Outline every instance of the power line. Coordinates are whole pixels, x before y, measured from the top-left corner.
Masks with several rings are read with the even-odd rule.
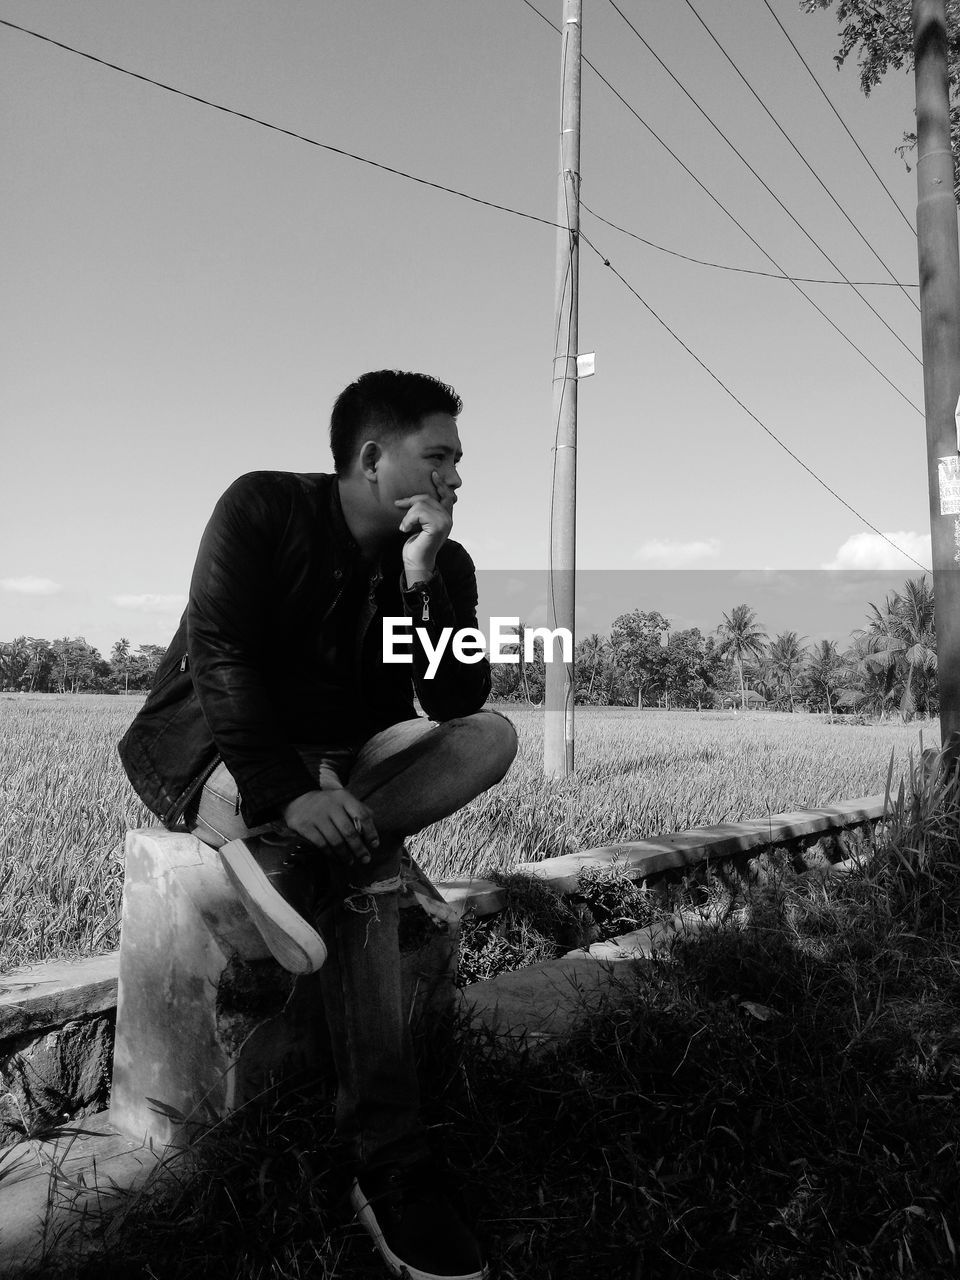
[[[857,224],[844,208],[771,111],[762,98],[690,0],[685,0],[686,4],[729,63],[788,143],[836,207],[883,268],[887,271],[892,281],[896,281],[896,276]],[[904,287],[900,286],[906,298],[919,313],[920,308],[917,300],[911,298]]]
[[[903,555],[920,569],[926,571],[924,566],[874,525],[839,494],[808,465],[796,454],[790,449],[788,445],[751,410],[744,403],[713,371],[679,336],[646,301],[620,272],[613,266],[611,262],[592,242],[583,232],[581,228],[580,237],[597,256],[600,259],[604,266],[611,270],[612,272],[630,292],[675,340],[717,384],[747,415],[761,427],[761,429],[803,469],[824,489],[868,528],[880,537],[898,552]],[[597,69],[587,58],[583,59],[600,78],[633,113],[648,130],[656,137],[651,128],[638,115]],[[528,0],[522,0],[528,7],[556,31],[560,33],[558,28],[548,19]],[[864,356],[868,363],[889,382],[884,374]],[[889,384],[903,397],[903,393],[891,383]],[[805,294],[803,294],[815,307],[817,305]],[[781,278],[790,278],[785,276],[785,273],[781,273]],[[833,324],[829,317],[825,316],[829,323]],[[682,166],[689,173],[690,171],[680,162]],[[918,406],[912,405],[919,412]],[[863,356],[864,352],[858,352]],[[672,150],[669,154],[673,155]],[[631,235],[634,233],[626,232]],[[657,138],[658,142],[661,139]],[[801,294],[804,291],[800,290]],[[855,347],[858,351],[860,349]],[[581,205],[583,204],[581,199]],[[840,335],[846,337],[846,335]]]
[[[927,571],[923,565],[875,526],[839,494],[806,463],[734,393],[711,368],[679,336],[613,265],[609,259],[581,232],[581,238],[602,262],[670,335],[696,362],[721,389],[782,449],[824,489],[873,532],[922,570]]]
[[[904,284],[896,280],[882,281],[862,281],[850,282],[840,279],[800,277],[719,263],[695,257],[656,243],[608,219],[591,208],[581,199],[580,204],[590,215],[611,228],[640,242],[658,251],[694,264],[735,273],[748,274],[781,281],[841,286],[846,287],[852,283],[862,287],[907,288],[919,289],[919,284]]]
[[[585,56],[583,61],[634,117],[677,163],[692,180],[736,226],[777,270],[826,321],[835,331],[891,388],[894,392],[923,419],[924,413],[863,351],[800,286],[734,215],[637,111],[602,72]],[[521,1],[558,34],[560,30],[553,22],[538,10],[531,0]]]
[[[444,192],[475,203],[554,228],[560,226],[554,221],[489,200],[465,192],[351,152],[249,114],[223,105],[119,65],[7,20],[0,18],[0,24],[50,44],[75,55],[178,96],[211,108],[224,114],[236,117],[334,154],[356,161],[430,188]]]
[[[814,73],[767,0],[762,0],[786,39],[798,57],[853,144],[886,193],[894,207],[906,223],[912,234],[917,235],[916,229],[891,192],[844,121],[838,110],[827,94]]]
[[[176,95],[317,147],[385,171],[391,174],[511,215],[537,222],[556,229],[561,225],[548,219],[441,184],[328,144],[246,113],[236,110],[121,66],[4,19],[0,19],[0,24],[26,34],[93,62]],[[783,271],[767,272],[706,261],[660,245],[610,221],[581,202],[582,206],[594,217],[615,229],[661,252],[707,267],[783,280],[820,284],[840,285],[857,284],[863,287],[884,287],[919,288],[911,283],[905,286],[897,281],[867,281],[849,282],[843,279],[808,278],[791,276]]]
[[[221,112],[247,121],[294,139],[434,189],[522,218],[555,228],[561,226],[554,221],[435,182],[318,140],[251,115],[209,100],[106,60],[5,19],[0,19],[0,24],[140,81]],[[917,413],[923,416],[922,411],[904,394],[800,287],[655,132],[592,63],[583,59],[638,120],[777,269],[782,278],[788,279],[835,330]],[[559,29],[527,0],[522,1],[559,33]]]
[[[704,118],[790,219],[838,273],[846,280],[846,276],[821,245],[769,186],[734,144],[655,51],[614,0],[607,1],[620,16],[641,43]],[[916,362],[922,365],[922,361],[904,340],[880,314],[857,288],[851,286],[867,307]]]
[[[504,212],[559,229],[566,229],[553,221],[466,193],[454,188],[422,178],[391,166],[384,164],[309,137],[292,130],[276,125],[255,116],[222,105],[188,92],[106,60],[5,19],[0,19],[0,25],[16,30],[24,34],[53,45],[65,51],[159,88],[224,113],[247,121],[317,147],[412,181]],[[886,541],[900,553],[904,555],[920,568],[924,567],[867,520],[828,485],[805,463],[737,397],[707,365],[679,337],[614,267],[611,263],[581,231],[580,236],[589,247],[637,299],[722,389],[786,452],[824,488],[868,527]],[[633,113],[637,114],[597,69],[585,58],[584,60],[601,79]],[[539,16],[553,26],[528,0],[522,0]],[[779,267],[782,278],[790,279]],[[638,120],[649,129],[645,122],[637,116]],[[894,387],[901,396],[904,394]],[[829,323],[834,323],[825,316]],[[817,305],[808,298],[815,307]]]

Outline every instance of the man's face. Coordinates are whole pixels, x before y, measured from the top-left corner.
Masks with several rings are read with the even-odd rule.
[[[377,470],[380,507],[394,514],[398,525],[402,514],[393,504],[395,500],[425,494],[437,499],[451,512],[456,499],[456,491],[462,483],[458,470],[462,452],[455,418],[447,414],[438,413],[425,416],[418,430],[383,442],[382,453]],[[432,476],[435,471],[442,482],[439,487]]]

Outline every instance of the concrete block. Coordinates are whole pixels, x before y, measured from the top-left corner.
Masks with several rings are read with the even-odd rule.
[[[281,1078],[298,1072],[323,1073],[329,1052],[317,974],[296,978],[275,963],[235,894],[215,851],[188,834],[143,828],[127,835],[111,1120],[123,1133],[165,1144],[186,1141],[198,1125],[229,1114]],[[414,1021],[425,1008],[452,1002],[456,954],[456,928],[437,925],[421,908],[413,892],[443,905],[440,896],[415,865],[410,872],[411,885],[402,899],[401,951],[409,1015]]]

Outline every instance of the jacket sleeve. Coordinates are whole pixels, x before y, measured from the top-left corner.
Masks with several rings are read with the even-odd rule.
[[[220,755],[238,783],[244,820],[252,827],[277,818],[282,805],[316,785],[282,730],[264,678],[270,661],[270,622],[274,560],[289,513],[289,503],[277,501],[269,473],[251,473],[235,481],[220,499],[205,529],[192,578],[186,616],[189,663],[196,694]]]
[[[432,577],[410,589],[400,584],[405,613],[412,618],[413,636],[413,676],[416,695],[425,713],[433,720],[442,721],[472,714],[481,708],[489,696],[491,685],[489,660],[485,654],[477,661],[468,663],[455,657],[451,635],[433,676],[427,677],[429,661],[426,650],[415,633],[417,628],[424,628],[435,651],[444,628],[451,628],[454,634],[461,629],[478,627],[477,613],[478,595],[475,568],[471,558],[460,545],[448,543]]]

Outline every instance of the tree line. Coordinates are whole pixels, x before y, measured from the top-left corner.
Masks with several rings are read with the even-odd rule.
[[[762,706],[783,710],[858,713],[874,716],[900,715],[903,719],[939,713],[933,591],[926,577],[906,580],[902,591],[890,592],[882,605],[869,604],[866,625],[854,632],[845,650],[825,639],[811,645],[790,629],[771,638],[748,604],[736,604],[713,631],[674,630],[661,612],[636,609],[616,617],[608,635],[590,634],[576,646],[576,699],[579,704],[695,708]],[[125,637],[116,642],[107,661],[82,637],[53,640],[23,636],[0,644],[0,687],[6,691],[128,693],[149,689],[165,647],[145,644],[134,649]],[[542,704],[546,672],[541,641],[535,643],[533,661],[524,661],[521,642],[518,663],[492,666],[494,698]]]
[[[854,632],[846,649],[827,639],[811,644],[790,629],[771,638],[749,604],[736,604],[714,630],[705,634],[698,628],[671,630],[669,620],[660,612],[635,609],[616,618],[608,635],[591,634],[577,643],[575,696],[578,704],[696,708],[763,706],[777,710],[911,717],[939,714],[933,590],[927,578],[908,579],[902,590],[889,593],[882,605],[869,604],[866,625]],[[505,665],[493,666],[494,696],[502,699],[543,703],[546,673],[541,642],[536,642],[534,661]]]
[[[135,650],[128,639],[122,638],[114,644],[108,661],[82,637],[65,637],[52,641],[36,637],[20,636],[10,642],[0,642],[0,688],[7,691],[78,693],[83,692],[106,692],[115,693],[148,690],[166,649],[164,645],[142,644]]]

